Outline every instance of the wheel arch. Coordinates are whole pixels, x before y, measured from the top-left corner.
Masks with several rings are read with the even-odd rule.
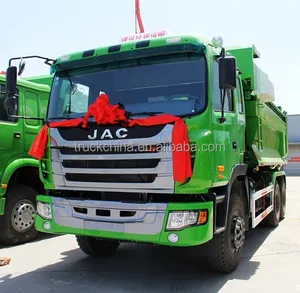
[[[246,216],[249,217],[250,213],[250,194],[248,180],[247,173],[248,169],[248,165],[244,164],[238,164],[233,167],[231,174],[230,179],[227,186],[226,193],[226,204],[225,221],[224,226],[227,227],[227,222],[229,206],[230,197],[233,190],[237,190],[242,193],[241,194],[245,202],[246,212]],[[246,227],[248,231],[248,221],[246,221]]]
[[[278,173],[274,173],[273,183],[275,183],[275,180],[277,180],[279,184],[279,185],[281,189],[283,184],[287,185],[286,184],[286,176],[285,172],[282,172]]]
[[[8,190],[15,186],[20,185],[24,185],[29,186],[33,188],[38,192],[42,193],[44,191],[44,187],[42,182],[39,176],[39,162],[34,159],[20,159],[11,163],[6,169],[1,181],[1,185],[6,185],[6,188],[2,188],[2,193],[5,198]],[[26,180],[29,176],[32,180]]]
[[[217,196],[222,196],[225,198],[220,202],[215,202],[215,210],[214,225],[215,233],[219,233],[225,230],[227,226],[227,219],[228,215],[229,207],[230,196],[232,189],[238,189],[243,195],[246,205],[246,216],[248,217],[250,213],[250,209],[249,202],[250,194],[247,173],[249,167],[245,164],[236,164],[232,169],[229,180],[226,185],[220,187],[214,188],[210,191]],[[248,221],[246,221],[246,229],[249,229]]]

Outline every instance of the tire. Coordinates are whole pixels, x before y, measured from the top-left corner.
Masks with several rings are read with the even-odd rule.
[[[76,235],[76,238],[78,245],[82,251],[86,254],[90,256],[97,257],[108,257],[114,255],[118,248],[120,244],[120,242],[119,241],[111,240],[106,240],[93,237],[84,236],[80,236]]]
[[[33,240],[38,236],[38,232],[35,228],[34,223],[34,218],[36,211],[36,198],[37,192],[32,188],[28,186],[23,185],[19,185],[8,190],[6,197],[6,203],[5,208],[4,215],[0,217],[0,242],[9,245],[14,245],[21,244],[29,242]]]
[[[245,236],[246,211],[245,206],[245,202],[237,192],[232,192],[229,204],[228,217],[227,227],[225,231],[215,235],[213,239],[209,245],[209,252],[208,261],[210,266],[214,271],[222,273],[229,273],[235,270],[239,263],[241,256],[243,248]],[[234,243],[234,238],[236,235],[236,243]]]
[[[280,219],[281,201],[281,193],[279,184],[277,180],[275,181],[274,190],[274,198],[273,209],[271,213],[265,218],[264,223],[266,225],[270,227],[276,227],[279,225]]]
[[[280,220],[284,219],[285,218],[286,210],[286,184],[284,180],[282,180],[281,189],[281,197],[280,214]]]

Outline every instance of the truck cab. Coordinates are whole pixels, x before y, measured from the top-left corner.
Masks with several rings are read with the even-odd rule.
[[[0,242],[7,244],[18,244],[27,242],[34,239],[37,234],[34,224],[34,216],[36,211],[35,196],[44,190],[43,185],[39,177],[39,161],[29,156],[28,152],[35,137],[41,128],[46,114],[52,76],[46,76],[27,78],[17,80],[17,91],[14,98],[9,97],[6,90],[6,75],[4,71],[0,76],[0,131],[1,135],[0,144],[0,178],[1,182],[0,191]]]

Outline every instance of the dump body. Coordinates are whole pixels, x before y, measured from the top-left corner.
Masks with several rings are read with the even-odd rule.
[[[275,97],[273,84],[269,79],[267,74],[262,71],[255,62],[260,56],[255,47],[251,46],[252,47],[236,48],[227,50],[230,54],[236,57],[238,67],[241,72],[241,76],[244,92],[246,119],[246,146],[245,161],[250,167],[263,166],[280,166],[287,163],[286,159],[288,150],[287,131],[287,117],[274,103]]]
[[[25,80],[38,84],[43,84],[47,85],[51,87],[53,79],[53,76],[49,75],[45,75],[41,76],[36,76],[24,78],[23,80]]]

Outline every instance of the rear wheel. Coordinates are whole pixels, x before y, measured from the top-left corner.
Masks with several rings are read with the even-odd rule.
[[[279,223],[280,219],[281,203],[281,192],[279,184],[277,180],[275,181],[274,190],[274,194],[273,209],[271,213],[265,218],[264,223],[265,224],[268,226],[273,227],[277,227]]]
[[[120,244],[120,241],[102,239],[94,237],[82,236],[78,236],[77,234],[76,239],[78,244],[81,250],[86,254],[90,256],[101,257],[106,257],[114,255],[118,248]]]
[[[10,245],[22,244],[30,241],[36,238],[38,234],[34,226],[34,218],[36,211],[36,197],[37,193],[32,187],[20,185],[13,188],[7,192],[6,198],[6,202],[4,215],[0,217],[1,226],[0,229],[0,242]]]
[[[213,270],[223,273],[229,273],[236,269],[239,263],[244,243],[245,235],[245,225],[246,219],[245,202],[237,192],[232,192],[229,205],[227,229],[219,234],[215,235],[210,245],[209,250],[210,250],[208,260],[210,265]]]
[[[282,180],[281,189],[281,198],[280,215],[280,219],[284,219],[285,218],[286,210],[286,184],[284,180]]]

